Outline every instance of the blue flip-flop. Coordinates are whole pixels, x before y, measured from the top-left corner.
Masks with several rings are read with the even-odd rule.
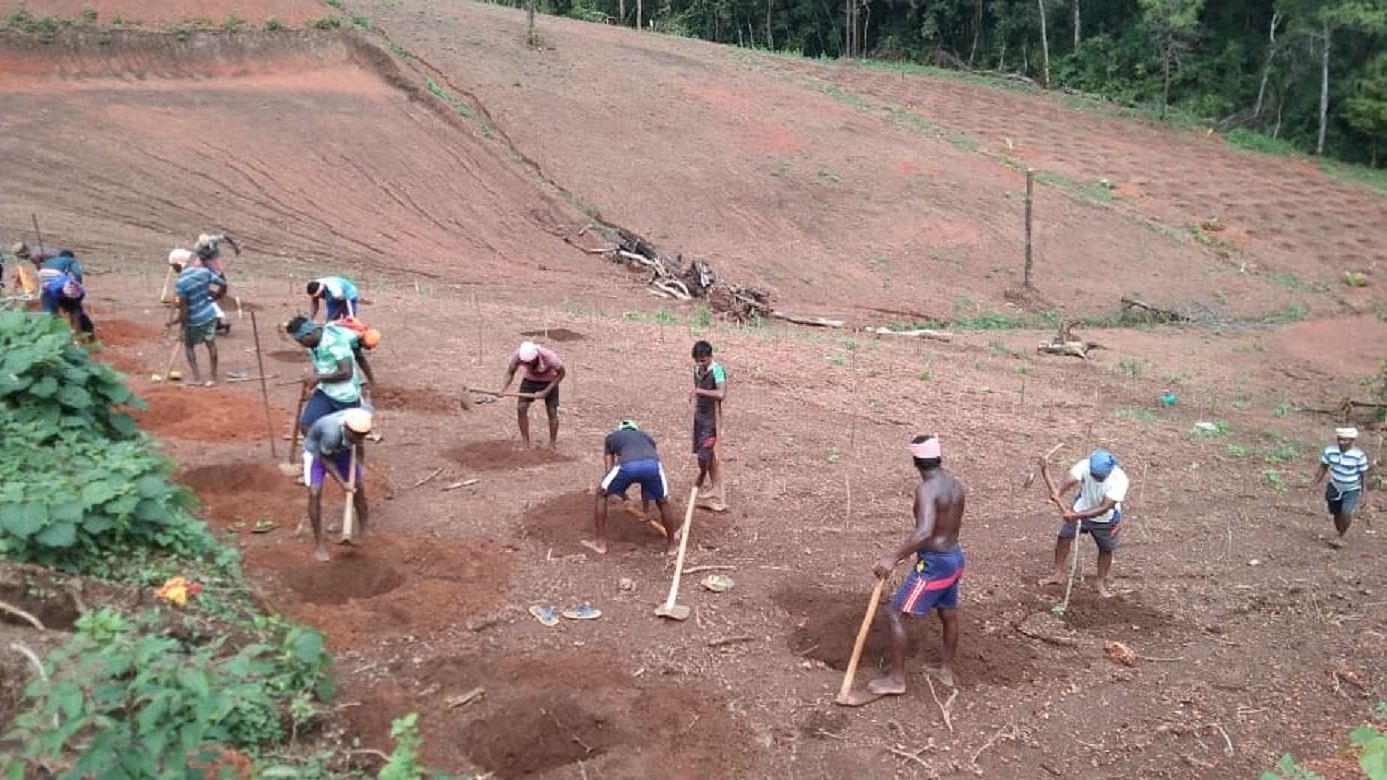
[[[534,605],[529,608],[529,613],[544,626],[549,627],[553,627],[559,623],[559,619],[552,607]]]
[[[562,612],[563,617],[574,620],[590,620],[600,618],[602,614],[601,611],[593,607],[588,603],[585,602],[577,606],[567,609]]]

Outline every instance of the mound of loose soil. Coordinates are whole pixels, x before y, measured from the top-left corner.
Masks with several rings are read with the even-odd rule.
[[[773,593],[773,601],[796,620],[789,638],[790,647],[796,654],[820,661],[834,669],[846,670],[867,599],[861,593],[824,590],[792,583]],[[961,610],[959,616],[961,633],[955,669],[960,685],[967,688],[977,684],[1015,686],[1031,678],[1035,670],[1036,660],[1033,650],[1006,633],[983,632],[979,617],[970,610]],[[908,619],[909,657],[938,662],[941,637],[937,619],[932,617]],[[887,623],[879,613],[868,635],[860,664],[864,669],[885,668],[890,656]],[[890,608],[885,602],[878,610]]]
[[[456,396],[450,396],[436,390],[427,388],[407,388],[388,386],[371,387],[370,394],[371,401],[377,408],[385,410],[399,410],[430,414],[446,414],[460,412],[460,402]]]
[[[521,331],[519,335],[530,337],[539,338],[547,341],[558,342],[568,342],[581,340],[585,338],[584,334],[565,328],[556,328],[546,330],[542,329],[534,330]]]
[[[518,440],[499,440],[473,443],[452,447],[444,452],[445,456],[474,471],[501,471],[533,467],[571,461],[571,457],[553,449],[524,448]],[[547,425],[541,416],[539,421],[532,421],[532,435],[547,436],[547,427],[542,434],[535,429]]]
[[[102,319],[96,322],[96,332],[99,342],[106,347],[121,347],[132,346],[158,339],[161,331],[153,327],[120,319]]]
[[[314,561],[311,537],[306,532],[301,538],[278,530],[266,544],[253,544],[243,551],[248,571],[270,581],[269,593],[275,606],[300,621],[324,631],[335,650],[373,644],[385,635],[406,630],[413,632],[462,624],[467,618],[494,611],[502,600],[514,565],[508,553],[490,541],[401,536],[373,524],[371,535],[360,538],[355,546],[332,546],[330,563]],[[331,526],[335,520],[324,510],[324,523]]]
[[[518,536],[569,546],[577,544],[580,539],[592,537],[595,494],[587,491],[577,491],[560,495],[536,505],[527,511],[518,526]],[[607,534],[609,542],[634,548],[662,544],[664,540],[651,526],[636,519],[616,498],[609,498]],[[676,513],[676,525],[683,520],[676,507],[671,506],[671,511]],[[631,492],[633,500],[640,494],[637,489]],[[652,502],[651,512],[658,511]],[[639,501],[633,501],[634,506],[639,507]]]
[[[210,442],[245,441],[266,437],[264,406],[258,398],[233,392],[221,387],[211,388],[168,384],[152,386],[136,392],[148,405],[147,410],[134,412],[134,417],[142,429],[156,436]],[[291,411],[272,408],[271,415],[273,420],[288,419]]]

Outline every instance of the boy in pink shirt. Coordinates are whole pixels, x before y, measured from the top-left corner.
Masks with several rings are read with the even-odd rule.
[[[566,371],[558,354],[552,350],[525,340],[511,355],[501,392],[505,392],[513,382],[517,369],[524,365],[524,372],[519,390],[522,395],[517,404],[517,422],[524,446],[530,447],[528,411],[533,400],[544,400],[548,419],[550,448],[556,447],[559,425],[558,409],[559,405],[558,385],[566,375]]]

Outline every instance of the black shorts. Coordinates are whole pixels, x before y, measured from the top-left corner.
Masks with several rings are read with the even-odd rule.
[[[692,452],[697,455],[700,465],[707,465],[713,454],[713,449],[716,444],[717,434],[715,421],[701,420],[696,418],[694,422],[692,442],[693,446]]]
[[[519,393],[532,394],[542,392],[548,388],[552,383],[526,379],[522,379],[519,389]],[[559,405],[560,388],[556,387],[544,400],[546,409],[551,412],[556,411]],[[525,409],[531,403],[531,399],[520,398],[517,403],[520,408]]]

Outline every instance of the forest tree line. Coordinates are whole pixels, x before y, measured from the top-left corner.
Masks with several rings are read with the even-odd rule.
[[[949,68],[1019,74],[1043,87],[1096,94],[1127,105],[1147,105],[1204,119],[1241,136],[1246,144],[1274,150],[1296,149],[1378,167],[1387,155],[1387,0],[1247,0],[1240,2],[1193,0],[505,0],[512,3],[538,2],[541,11],[733,44],[820,57],[849,57],[907,61]]]

